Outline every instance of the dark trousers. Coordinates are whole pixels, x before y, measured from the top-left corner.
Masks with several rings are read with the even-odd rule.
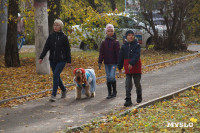
[[[58,86],[60,87],[62,91],[65,91],[66,90],[65,86],[64,86],[62,81],[60,77],[60,73],[61,73],[65,66],[66,62],[54,62],[50,61],[50,65],[53,72],[53,88],[52,95],[55,96],[56,96],[57,92]]]
[[[133,78],[136,89],[136,91],[137,95],[141,95],[142,91],[140,80],[141,80],[141,74],[126,74],[126,83],[125,81],[126,85],[125,84],[126,92],[126,98],[131,98],[131,91],[133,86],[132,79]]]

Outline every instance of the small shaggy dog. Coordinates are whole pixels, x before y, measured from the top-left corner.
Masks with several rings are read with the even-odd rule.
[[[81,93],[86,95],[88,97],[93,97],[95,96],[96,82],[96,78],[95,74],[94,69],[90,68],[91,69],[76,68],[73,72],[75,76],[74,79],[74,81],[76,85],[76,100],[81,99]]]

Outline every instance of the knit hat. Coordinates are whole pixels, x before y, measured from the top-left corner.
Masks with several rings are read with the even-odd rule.
[[[110,29],[112,29],[114,33],[114,26],[111,24],[107,24],[106,27],[106,32]]]
[[[128,30],[125,35],[127,39],[128,34],[133,34],[134,36],[134,32],[132,30]]]
[[[59,19],[57,19],[53,22],[56,23],[57,23],[61,26],[61,30],[62,30],[64,26],[63,22]]]

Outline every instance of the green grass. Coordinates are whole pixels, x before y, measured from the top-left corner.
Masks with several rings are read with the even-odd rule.
[[[97,122],[99,121],[94,122],[94,121],[90,124],[86,125],[81,132],[88,133],[86,132],[97,133],[108,133],[106,132],[116,133],[121,132],[119,133],[151,132],[155,133],[159,132],[174,133],[179,133],[183,131],[187,132],[188,133],[199,133],[200,131],[200,104],[199,100],[200,96],[200,87],[198,88],[194,88],[191,90],[189,90],[179,94],[178,96],[172,99],[159,102],[144,108],[135,109],[131,111],[123,116],[118,116],[118,112],[112,115],[107,116],[107,122]],[[176,126],[175,124],[177,124],[177,128]],[[173,125],[174,127],[171,126]]]
[[[28,53],[21,53],[19,54],[19,58],[26,58],[24,57],[29,58],[35,58],[36,56],[35,52],[32,52]]]
[[[89,56],[96,57],[100,54],[98,53],[100,52],[92,50],[90,51],[76,51],[72,52],[72,55],[78,57],[79,57],[83,55],[84,56]]]

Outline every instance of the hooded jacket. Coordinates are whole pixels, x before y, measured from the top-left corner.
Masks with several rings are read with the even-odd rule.
[[[104,60],[104,64],[117,64],[118,60],[119,53],[120,47],[119,41],[117,39],[116,41],[116,36],[115,34],[111,37],[106,37],[106,38],[102,43],[100,47],[100,51],[98,63],[102,63]]]
[[[46,42],[42,52],[39,58],[39,59],[43,59],[48,51],[50,50],[50,53],[49,60],[55,62],[66,61],[67,63],[71,63],[71,52],[69,44],[68,37],[62,32],[52,32],[54,33],[50,34]]]
[[[118,68],[120,71],[123,67],[124,65],[125,73],[127,74],[131,74],[142,73],[141,70],[141,65],[140,54],[141,48],[137,41],[137,40],[132,41],[134,42],[128,43],[130,42],[125,42],[124,46],[123,44],[120,50],[119,58],[118,63]],[[133,66],[131,70],[128,69],[128,66],[129,64]]]

